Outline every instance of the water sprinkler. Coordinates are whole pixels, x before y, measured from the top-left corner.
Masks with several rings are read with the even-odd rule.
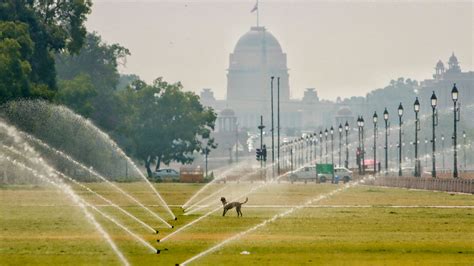
[[[156,234],[160,233],[159,232],[159,230],[156,230]]]
[[[156,254],[160,254],[161,251],[158,249],[156,250]]]
[[[160,239],[157,239],[158,244],[160,241]]]
[[[178,219],[179,218],[175,217],[174,220],[177,221]]]
[[[174,228],[174,225],[172,225],[171,228]]]

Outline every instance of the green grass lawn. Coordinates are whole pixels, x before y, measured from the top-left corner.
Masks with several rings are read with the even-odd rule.
[[[307,265],[329,264],[368,265],[437,265],[441,264],[474,265],[474,208],[437,208],[441,206],[474,206],[474,195],[469,195],[364,186],[357,186],[318,202],[309,208],[304,208],[259,229],[193,262],[197,265]],[[145,183],[117,184],[174,225],[175,229],[169,229],[124,196],[102,183],[86,183],[95,191],[110,199],[160,231],[158,235],[152,234],[135,221],[109,206],[105,206],[103,201],[78,187],[73,187],[79,195],[122,223],[161,251],[159,255],[153,254],[121,229],[95,212],[90,210],[103,226],[132,265],[172,265],[180,263],[238,233],[254,226],[289,208],[281,205],[297,205],[336,189],[338,185],[324,184],[276,184],[267,186],[249,195],[248,205],[243,208],[244,217],[236,218],[234,209],[224,218],[219,211],[205,218],[191,227],[160,243],[155,241],[208,212],[208,208],[186,217],[178,206],[172,207],[173,211],[179,218],[174,222]],[[119,260],[105,241],[85,218],[81,210],[62,193],[48,186],[0,186],[0,265],[65,265],[120,264]],[[203,185],[197,184],[156,184],[157,189],[170,205],[181,205]],[[224,196],[231,197],[258,184],[228,184],[229,189],[224,192]],[[225,185],[212,185],[202,196],[208,195]],[[241,251],[249,251],[250,255],[241,255]],[[212,204],[219,204],[219,195]]]

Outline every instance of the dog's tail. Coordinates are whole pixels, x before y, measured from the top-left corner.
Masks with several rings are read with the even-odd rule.
[[[246,200],[240,204],[244,204],[248,202],[248,197],[246,197]]]

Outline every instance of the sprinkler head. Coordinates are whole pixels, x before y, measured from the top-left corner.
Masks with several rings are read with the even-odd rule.
[[[175,266],[179,266],[178,262],[177,264],[176,262]]]
[[[158,244],[160,241],[160,239],[157,239]]]
[[[160,233],[158,232],[160,231],[156,230],[156,234]]]
[[[171,227],[172,228],[174,228],[173,224]]]
[[[179,219],[177,218],[176,216],[174,219],[175,221]]]
[[[156,254],[160,254],[161,251],[158,249],[156,250]]]

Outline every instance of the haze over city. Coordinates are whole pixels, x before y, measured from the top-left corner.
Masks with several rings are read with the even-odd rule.
[[[402,77],[420,80],[431,78],[435,63],[440,59],[445,62],[451,53],[455,52],[463,69],[473,69],[473,3],[469,1],[378,1],[374,2],[358,1],[353,2],[337,1],[259,1],[260,24],[276,37],[287,55],[291,98],[301,98],[305,88],[316,87],[320,98],[333,100],[337,97],[363,96],[368,92],[385,86],[393,79]],[[205,88],[212,88],[217,98],[226,98],[226,72],[229,62],[229,55],[233,50],[238,39],[256,23],[256,13],[249,13],[256,1],[154,1],[150,0],[124,1],[99,0],[94,2],[92,13],[88,18],[87,27],[100,33],[107,43],[119,43],[130,49],[131,54],[121,72],[138,74],[143,80],[150,81],[160,76],[170,81],[181,81],[186,89],[198,92]]]

